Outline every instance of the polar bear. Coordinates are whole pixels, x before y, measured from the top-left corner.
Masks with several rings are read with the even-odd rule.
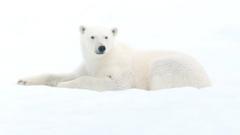
[[[69,88],[90,89],[99,91],[110,90],[118,90],[134,88],[149,90],[183,87],[192,87],[201,88],[210,86],[210,81],[203,67],[193,58],[184,54],[170,51],[142,51],[133,49],[117,41],[116,38],[118,31],[116,27],[111,29],[100,27],[91,27],[81,26],[80,29],[82,54],[84,59],[83,63],[78,70],[68,74],[57,75],[51,74],[41,75],[19,80],[17,84],[26,85],[44,85]]]

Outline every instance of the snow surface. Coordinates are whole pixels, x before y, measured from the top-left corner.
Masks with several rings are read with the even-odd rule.
[[[55,134],[60,135],[81,135],[79,134],[90,135],[100,134],[107,135],[149,135],[164,134],[173,135],[177,134],[192,135],[226,135],[239,133],[240,117],[240,98],[239,100],[240,91],[230,87],[219,88],[215,87],[200,90],[189,88],[175,89],[149,92],[141,90],[133,90],[101,92],[95,92],[87,90],[75,90],[41,87],[25,87],[21,86],[7,87],[1,91],[1,110],[0,114],[1,122],[1,135],[51,135]]]
[[[135,1],[123,0],[119,1],[105,0],[98,1],[92,0],[70,0],[66,1],[46,0],[37,1],[27,0],[0,1],[0,92],[0,135],[119,135],[203,135],[240,135],[240,129],[240,16],[240,0],[173,0],[163,1],[155,0]],[[67,89],[42,86],[31,86],[27,87],[15,85],[18,78],[44,73],[59,73],[72,71],[82,62],[78,29],[80,24],[93,25],[115,26],[119,28],[119,39],[133,47],[144,49],[163,49],[181,51],[196,57],[202,63],[209,75],[213,83],[212,87],[202,89],[188,88],[181,88],[152,91],[146,91],[134,89],[121,91],[98,92],[87,90]]]

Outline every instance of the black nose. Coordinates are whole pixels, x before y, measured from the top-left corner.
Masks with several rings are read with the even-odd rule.
[[[99,52],[102,53],[106,50],[105,46],[99,46],[98,49]]]

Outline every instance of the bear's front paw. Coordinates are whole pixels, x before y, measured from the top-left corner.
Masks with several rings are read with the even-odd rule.
[[[31,81],[30,81],[26,79],[22,79],[18,80],[17,84],[20,85],[32,85]]]
[[[40,77],[35,77],[31,78],[21,79],[17,82],[17,84],[22,85],[28,86],[31,85],[44,85],[51,86],[55,86],[57,85],[57,81],[53,80],[48,80],[44,78]]]

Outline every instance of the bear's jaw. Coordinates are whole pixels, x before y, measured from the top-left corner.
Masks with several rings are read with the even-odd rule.
[[[102,53],[98,53],[94,51],[89,52],[91,51],[87,52],[82,51],[82,55],[84,59],[84,60],[89,62],[90,61],[101,61],[101,59],[103,59],[108,55],[110,54],[108,52]]]

